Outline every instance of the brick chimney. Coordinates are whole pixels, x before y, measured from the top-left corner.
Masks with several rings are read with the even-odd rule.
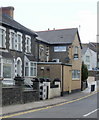
[[[5,14],[12,18],[14,18],[14,7],[10,6],[8,7],[4,7],[0,8],[2,9],[2,14]]]

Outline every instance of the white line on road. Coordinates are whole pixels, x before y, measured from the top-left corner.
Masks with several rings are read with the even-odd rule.
[[[86,117],[99,110],[99,108],[97,109],[96,109],[92,111],[87,114],[86,114],[82,116]]]

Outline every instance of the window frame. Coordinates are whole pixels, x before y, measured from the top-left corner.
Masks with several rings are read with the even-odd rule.
[[[35,77],[37,76],[37,62],[33,61],[34,62],[30,61],[26,61],[25,64],[25,69],[24,73],[25,77]],[[26,76],[26,63],[28,63],[28,73],[29,71],[28,76]],[[33,76],[31,76],[31,68],[33,68],[33,72]],[[31,66],[31,63],[34,65],[35,63],[35,65],[36,66]],[[34,73],[34,68],[36,70]],[[36,75],[34,75],[34,74],[36,71]]]
[[[27,53],[31,53],[31,36],[27,35],[25,37],[25,52]],[[28,39],[28,44],[27,42]]]
[[[21,32],[17,32],[17,50],[22,52],[22,33]],[[19,35],[21,39],[20,38],[20,42],[19,43],[18,37]],[[20,50],[19,48],[20,45]]]
[[[73,80],[80,80],[80,70],[72,70],[72,81]],[[75,73],[73,73],[73,72],[77,72]],[[76,75],[76,77],[73,76]]]
[[[20,32],[15,32],[15,31],[11,29],[9,30],[10,32],[10,49],[20,51],[22,52],[22,33]],[[11,34],[12,32],[14,35],[14,40],[13,45],[14,43],[13,47],[15,48],[12,48],[12,41],[11,37],[12,39]],[[18,37],[20,34],[20,41],[19,43]],[[19,48],[20,45],[20,50]]]
[[[6,48],[6,28],[2,26],[0,26],[0,29],[4,31],[1,33],[1,39],[3,36],[3,39],[2,39],[0,48]]]
[[[15,47],[16,44],[15,43],[16,38],[16,34],[14,30],[10,29],[10,49],[17,50]],[[12,34],[11,33],[15,34],[14,35],[13,39],[14,39],[13,43],[14,45],[12,45]],[[12,48],[12,46],[13,46],[13,47]]]
[[[1,61],[0,59],[1,69],[1,76],[0,77],[3,78],[5,79],[3,80],[9,80],[7,79],[12,80],[12,70],[13,68],[12,67],[13,63],[11,59],[6,59],[2,59],[2,57],[0,57]],[[10,65],[11,69],[11,74],[10,72],[11,77],[4,77],[4,65]],[[10,60],[10,64],[8,61]]]
[[[74,48],[74,60],[78,60],[79,56],[78,54],[79,48],[80,47],[76,46]]]
[[[90,56],[86,55],[86,62],[90,63]]]

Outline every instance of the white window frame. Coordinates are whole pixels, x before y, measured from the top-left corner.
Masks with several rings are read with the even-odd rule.
[[[26,61],[25,64],[25,68],[26,70],[26,63],[28,63],[28,65],[29,71],[28,76],[25,75],[25,70],[24,72],[25,77],[35,77],[37,76],[37,62],[32,61],[34,62],[30,61]],[[32,66],[33,70],[36,68],[36,75],[31,76],[31,63],[34,64],[36,64],[36,66]]]
[[[86,58],[86,62],[88,62],[89,64],[90,60],[90,56],[87,55]]]
[[[0,77],[3,78],[5,79],[3,80],[12,80],[12,64],[12,60],[11,59],[2,59],[2,57],[0,57],[1,61],[0,64],[1,62],[1,76]],[[11,77],[7,78],[6,79],[3,75],[4,69],[4,64],[9,65],[11,66]],[[8,61],[10,60],[11,62],[9,63]],[[5,63],[5,61],[6,61],[6,62]]]
[[[74,54],[78,54],[78,48],[80,47],[76,46],[74,48]]]
[[[22,33],[18,32],[17,33],[17,50],[19,51],[22,51]],[[21,38],[19,43],[18,36],[18,34]],[[20,46],[20,50],[19,50],[19,46]]]
[[[0,47],[2,48],[6,48],[6,28],[2,26],[0,26],[0,29],[3,30],[4,30],[2,35],[2,32],[1,35],[3,36],[3,40],[1,42],[1,46]]]
[[[25,38],[25,52],[27,53],[31,53],[31,37],[28,35],[26,35]],[[27,44],[27,40],[29,40],[28,42]]]
[[[72,70],[72,80],[80,80],[80,70]],[[74,77],[74,72],[77,72],[76,75],[79,74],[78,76]],[[79,76],[79,77],[78,76]]]
[[[54,52],[66,52],[66,46],[54,46]]]
[[[15,30],[10,29],[10,49],[17,50],[18,51],[22,51],[22,33],[18,32],[13,31]],[[11,33],[15,34],[14,35],[14,40],[13,44],[15,45],[13,45],[14,47],[13,49],[12,46],[12,38]],[[20,41],[19,43],[18,36],[19,34],[21,38]],[[19,48],[20,45],[20,50]]]
[[[18,50],[15,48],[16,44],[15,39],[16,41],[16,35],[15,31],[10,29],[9,32],[10,30],[10,49],[16,50],[14,49]],[[11,33],[15,34],[14,35],[13,40],[14,38],[13,44],[15,45],[12,45],[12,34]],[[12,46],[13,46],[13,47],[12,48]]]

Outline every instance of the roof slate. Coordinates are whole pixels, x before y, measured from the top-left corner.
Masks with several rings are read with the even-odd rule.
[[[71,28],[69,29],[63,29],[55,30],[41,31],[37,32],[38,36],[43,39],[45,39],[43,40],[51,44],[67,44],[72,43],[78,30],[77,28]]]
[[[83,43],[82,45],[83,49],[82,50],[82,54],[84,55],[88,48],[95,52],[97,51],[97,43],[90,42],[88,43]]]
[[[38,35],[33,31],[25,27],[13,19],[7,15],[6,14],[2,14],[2,17],[0,17],[0,23],[3,24],[7,25],[21,31],[23,31],[33,35],[37,35],[36,36]]]

